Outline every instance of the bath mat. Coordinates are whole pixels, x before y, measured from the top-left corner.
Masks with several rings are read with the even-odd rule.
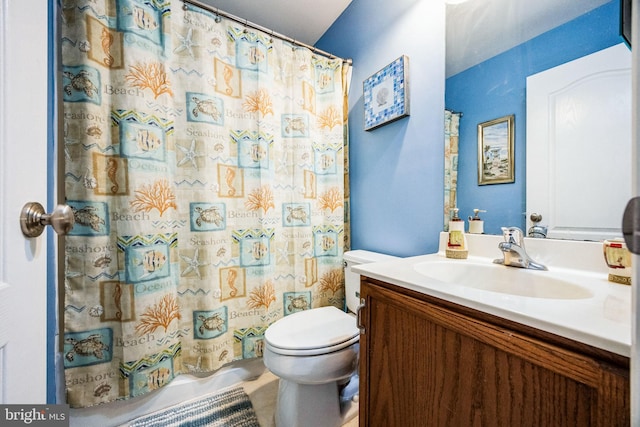
[[[171,407],[136,419],[129,423],[128,427],[249,427],[260,427],[256,415],[248,396],[240,386],[223,392]]]

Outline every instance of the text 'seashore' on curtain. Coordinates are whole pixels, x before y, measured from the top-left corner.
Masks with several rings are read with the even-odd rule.
[[[330,59],[180,1],[99,0],[61,10],[61,59],[65,170],[65,194],[77,222],[65,243],[64,334],[61,343],[68,403],[75,408],[138,396],[163,386],[180,373],[213,371],[234,360],[262,356],[264,330],[274,321],[301,310],[328,305],[344,308],[342,255],[349,241],[345,177],[348,172],[345,100],[349,67],[340,59]]]

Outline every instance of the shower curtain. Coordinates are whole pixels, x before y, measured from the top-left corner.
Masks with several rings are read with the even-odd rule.
[[[142,395],[165,385],[180,373],[208,373],[234,360],[262,356],[264,330],[281,317],[317,306],[344,306],[343,252],[348,245],[347,158],[346,98],[351,68],[340,59],[330,59],[192,5],[170,0],[97,0],[61,5],[61,89],[67,203],[73,208],[76,224],[65,241],[64,333],[61,342],[68,404],[77,408]]]
[[[449,221],[451,217],[451,209],[457,207],[457,181],[458,159],[459,123],[461,114],[445,110],[445,119],[444,123],[445,127],[444,152],[444,168],[445,172],[444,181],[444,231],[448,231]]]

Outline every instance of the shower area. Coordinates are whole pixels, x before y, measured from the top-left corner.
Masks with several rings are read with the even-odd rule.
[[[98,0],[84,4],[61,2],[58,28],[61,146],[64,194],[77,223],[65,239],[63,279],[60,288],[60,366],[63,399],[72,406],[72,419],[85,425],[125,422],[131,418],[259,375],[264,368],[261,361],[264,331],[272,322],[297,311],[328,305],[345,308],[342,255],[349,246],[349,231],[347,98],[351,66],[348,61],[326,54],[233,16],[193,3],[176,0]]]

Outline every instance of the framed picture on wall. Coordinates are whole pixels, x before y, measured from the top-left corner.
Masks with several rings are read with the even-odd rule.
[[[403,55],[388,65],[365,80],[363,84],[364,110],[364,128],[366,131],[371,130],[409,115],[409,88],[408,73],[409,61],[408,57]]]
[[[514,114],[478,124],[478,185],[492,184],[511,183],[515,181],[514,154]]]

